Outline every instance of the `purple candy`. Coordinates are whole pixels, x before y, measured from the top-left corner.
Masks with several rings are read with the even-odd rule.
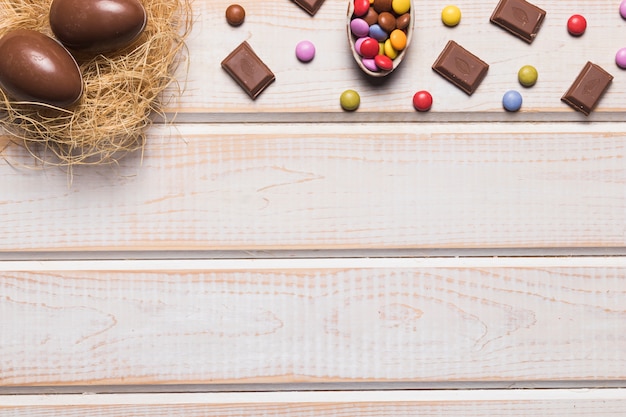
[[[379,69],[375,62],[375,59],[373,58],[362,58],[362,62],[363,64],[368,70],[373,71],[379,71]]]
[[[296,56],[299,60],[303,62],[307,62],[311,61],[314,57],[316,52],[314,44],[309,41],[305,40],[300,42],[296,46]]]
[[[359,18],[356,18],[351,20],[350,25],[351,30],[353,34],[357,37],[363,37],[368,35],[369,33],[369,26],[367,22],[363,19]]]
[[[626,19],[626,0],[623,0],[620,5],[619,10],[620,14],[622,17],[622,18]]]
[[[622,48],[617,51],[615,58],[615,61],[618,66],[623,69],[626,69],[626,48]]]

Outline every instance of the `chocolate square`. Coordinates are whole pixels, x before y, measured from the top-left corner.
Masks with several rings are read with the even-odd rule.
[[[546,14],[544,10],[524,0],[501,0],[493,12],[490,21],[527,42],[531,44],[537,35]]]
[[[606,91],[613,80],[613,76],[599,66],[588,61],[566,93],[562,96],[561,100],[566,103],[574,109],[588,116],[596,106],[600,99]]]
[[[244,41],[236,48],[222,61],[221,66],[244,90],[252,99],[256,99],[257,96],[275,80],[275,76],[265,63],[261,60],[248,43]]]
[[[303,9],[308,13],[313,16],[319,9],[324,1],[325,0],[291,0]]]
[[[489,65],[465,49],[455,42],[451,40],[447,44],[433,65],[432,69],[469,95],[473,94],[483,80],[487,73]]]

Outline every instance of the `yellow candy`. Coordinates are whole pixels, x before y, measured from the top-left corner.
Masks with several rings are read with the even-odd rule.
[[[407,39],[406,35],[403,31],[399,29],[394,29],[391,33],[389,38],[391,45],[396,51],[400,51],[404,49],[406,47]]]
[[[397,15],[401,15],[408,12],[410,9],[410,0],[392,0],[392,8]]]
[[[391,43],[390,39],[387,39],[384,44],[384,55],[385,55],[391,59],[395,59],[398,55],[398,51],[394,49]]]
[[[383,42],[379,42],[379,53],[377,54],[382,55],[384,55],[385,54],[384,49],[384,44]]]
[[[452,27],[458,25],[461,19],[461,12],[458,7],[453,5],[449,5],[444,8],[441,13],[441,18],[443,23],[447,26]]]

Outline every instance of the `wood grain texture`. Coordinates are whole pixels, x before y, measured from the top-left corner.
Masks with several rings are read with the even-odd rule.
[[[125,395],[39,396],[0,397],[0,416],[5,417],[35,416],[40,417],[97,415],[102,417],[135,416],[218,416],[246,417],[259,415],[281,417],[310,416],[331,417],[360,416],[388,416],[407,417],[411,416],[442,417],[490,416],[503,417],[521,417],[536,415],[551,417],[580,416],[622,417],[626,411],[626,400],[620,390],[603,390],[595,391],[571,390],[565,393],[561,390],[505,391],[501,390],[479,391],[461,391],[425,391],[409,392],[379,391],[324,393],[286,393],[198,394]]]
[[[234,260],[228,268],[204,260],[203,268],[188,269],[173,262],[170,270],[161,262],[146,261],[140,269],[124,270],[124,262],[104,261],[84,270],[78,261],[70,269],[56,268],[48,270],[34,262],[11,271],[8,264],[0,274],[0,316],[7,319],[0,320],[0,385],[8,386],[266,383],[396,381],[431,382],[454,381],[618,381],[626,379],[626,264],[623,258],[609,260],[608,266],[577,266],[564,259],[548,267],[541,259],[528,258],[516,263],[496,259],[491,267],[479,262],[441,261],[449,266],[407,266],[406,261],[381,267],[355,260],[342,267],[314,260],[281,269],[279,259],[256,269]]]
[[[443,259],[436,262],[390,258],[376,264],[364,259],[309,259],[300,264],[284,259],[213,261],[172,260],[191,251],[205,258],[219,252],[305,251],[310,256],[321,249],[331,256],[378,249],[399,257],[406,250],[540,250],[598,254],[597,250],[626,247],[625,78],[613,62],[626,31],[615,0],[532,1],[548,12],[536,42],[529,46],[488,22],[493,6],[474,0],[459,5],[464,16],[459,27],[447,28],[440,22],[441,3],[419,4],[414,41],[405,63],[389,78],[378,82],[366,79],[353,63],[345,37],[346,0],[327,0],[314,18],[288,0],[246,2],[247,21],[237,29],[227,25],[223,15],[229,1],[196,0],[186,65],[178,74],[182,95],[173,87],[166,95],[166,115],[178,124],[151,126],[145,151],[121,160],[119,166],[75,167],[71,176],[61,169],[36,167],[24,150],[0,137],[0,370],[0,392],[106,386],[116,390],[171,386],[252,387],[375,383],[387,388],[403,384],[473,384],[477,386],[566,383],[593,386],[626,382],[626,258],[563,258],[547,264],[545,258],[474,260]],[[580,416],[623,417],[626,413],[623,391],[582,392],[490,390],[486,393],[452,391],[440,396],[433,392],[340,393],[334,400],[285,392],[263,399],[253,392],[231,397],[120,397],[0,396],[0,417],[97,415],[345,416]],[[430,66],[450,38],[491,64],[489,74],[471,98],[434,73]],[[253,102],[220,67],[220,61],[245,39],[276,74],[276,81]],[[588,59],[616,76],[595,112],[588,118],[561,103],[560,98]],[[40,260],[52,252],[64,257],[131,259],[149,252],[159,260],[48,263]],[[590,24],[585,36],[574,38],[566,33],[566,20],[573,13],[583,14]],[[415,90],[429,89],[435,100],[431,112],[417,113],[410,102]],[[521,112],[507,113],[501,107],[502,94],[516,88],[525,96]],[[293,48],[305,38],[315,43],[318,55],[308,65],[297,61]],[[348,87],[361,93],[361,107],[355,112],[343,112],[338,97]],[[526,63],[539,69],[539,83],[522,90],[515,74]]]
[[[402,65],[393,75],[377,82],[363,75],[351,56],[345,31],[347,0],[327,0],[313,18],[288,0],[253,2],[245,5],[247,13],[245,24],[232,28],[225,22],[224,11],[229,3],[216,0],[194,1],[194,28],[188,41],[189,53],[188,74],[181,68],[180,81],[187,80],[184,94],[170,103],[168,111],[178,113],[179,120],[204,121],[410,121],[414,120],[449,121],[517,120],[574,121],[622,120],[626,105],[626,81],[614,61],[615,54],[623,45],[626,28],[614,0],[571,1],[565,2],[538,0],[532,2],[546,10],[547,16],[536,40],[530,46],[488,21],[497,2],[467,1],[460,5],[463,21],[455,28],[443,26],[440,16],[443,5],[435,2],[421,3],[416,11],[416,26],[413,42]],[[431,67],[447,41],[453,39],[491,65],[488,75],[476,92],[470,97],[434,73]],[[220,67],[221,60],[244,39],[248,42],[276,75],[276,82],[253,102]],[[588,119],[559,100],[587,61],[593,61],[614,75],[616,79],[594,113]],[[525,98],[521,112],[511,114],[502,110],[501,97],[509,89],[519,89]],[[361,106],[356,113],[344,113],[339,106],[339,94],[349,88],[357,90],[361,96]],[[427,89],[434,97],[433,109],[427,113],[417,114],[410,103],[414,92]],[[539,82],[529,90],[521,87],[517,80],[517,70],[528,63],[539,71]],[[567,19],[574,13],[584,14],[590,25],[582,37],[569,36],[566,29]],[[316,44],[317,54],[312,62],[304,64],[297,60],[294,53],[297,42],[307,39]]]
[[[54,168],[29,170],[30,156],[16,146],[5,152],[7,163],[0,163],[3,184],[0,196],[0,218],[12,227],[0,228],[0,250],[4,252],[36,251],[213,250],[397,248],[480,248],[623,247],[626,243],[626,146],[620,124],[603,124],[601,131],[590,125],[529,125],[490,124],[488,133],[481,124],[443,125],[404,124],[348,125],[337,124],[317,125],[286,124],[268,125],[183,125],[155,128],[144,153],[122,160],[119,166],[76,168],[71,186],[66,173]]]

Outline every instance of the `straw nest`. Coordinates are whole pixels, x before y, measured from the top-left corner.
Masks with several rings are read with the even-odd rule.
[[[38,104],[14,102],[0,90],[0,125],[13,141],[22,145],[41,163],[65,166],[111,163],[116,162],[124,155],[144,148],[146,127],[150,125],[155,114],[165,116],[162,109],[165,99],[162,92],[175,81],[173,73],[182,60],[181,50],[185,48],[185,39],[191,27],[191,0],[142,0],[147,14],[147,25],[139,39],[127,48],[104,55],[87,55],[73,54],[83,74],[84,90],[80,103],[69,110]],[[48,21],[48,16],[51,0],[11,0],[0,5],[0,36],[11,30],[21,28],[34,29],[53,37]]]

